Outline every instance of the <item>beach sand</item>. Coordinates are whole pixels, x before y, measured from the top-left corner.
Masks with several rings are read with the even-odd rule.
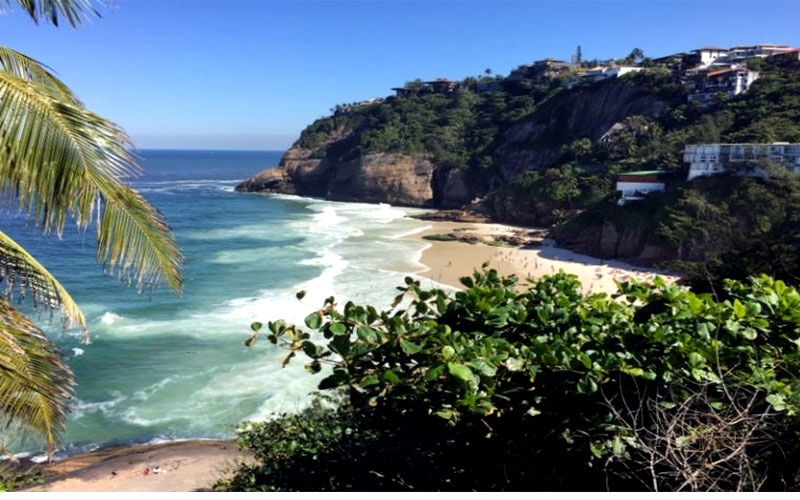
[[[235,442],[194,440],[150,445],[133,446],[101,450],[69,458],[41,466],[41,472],[45,480],[44,484],[16,491],[45,492],[182,492],[211,491],[211,487],[216,480],[225,476],[235,469],[237,464],[252,460],[251,454],[239,451]]]
[[[630,280],[651,281],[657,274],[669,282],[677,280],[680,276],[664,274],[647,268],[635,266],[618,261],[599,259],[555,247],[553,241],[541,238],[542,231],[500,224],[484,223],[467,223],[430,221],[430,227],[412,236],[420,238],[429,235],[452,234],[461,237],[474,237],[481,241],[474,244],[458,241],[442,241],[428,240],[431,246],[422,253],[421,263],[429,268],[419,275],[431,281],[426,285],[433,286],[436,282],[457,288],[463,288],[458,279],[463,276],[470,276],[486,262],[501,275],[506,276],[513,274],[520,278],[520,283],[524,285],[527,278],[536,279],[561,271],[578,276],[584,293],[613,293],[617,291],[617,282]],[[529,243],[524,246],[493,246],[485,242],[510,237]]]

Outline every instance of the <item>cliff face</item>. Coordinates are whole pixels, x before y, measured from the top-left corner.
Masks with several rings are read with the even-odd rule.
[[[566,248],[575,252],[600,258],[622,260],[643,265],[650,265],[662,261],[676,259],[677,255],[673,250],[649,241],[645,231],[647,227],[644,222],[637,224],[621,224],[607,219],[598,224],[578,226],[562,226],[554,230],[552,236],[558,243],[560,247]]]
[[[314,158],[315,151],[292,147],[284,156],[278,168],[265,170],[236,187],[237,191],[269,192],[321,197],[338,201],[353,201],[423,207],[434,207],[434,166],[426,156],[418,154],[412,155],[381,153],[363,155],[350,160],[336,160]],[[443,189],[448,202],[459,193],[457,188]],[[458,183],[449,177],[444,180],[445,185]]]
[[[628,117],[637,115],[647,118],[657,118],[667,109],[669,103],[655,95],[646,92],[634,81],[622,79],[566,92],[562,92],[538,108],[530,118],[511,127],[504,134],[495,156],[500,173],[505,180],[510,180],[517,174],[525,170],[546,168],[558,158],[562,146],[576,139],[588,138],[594,143]]]

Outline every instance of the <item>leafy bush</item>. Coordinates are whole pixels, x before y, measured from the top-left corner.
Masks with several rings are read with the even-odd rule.
[[[426,290],[409,277],[391,309],[383,311],[349,302],[339,309],[333,297],[304,320],[308,331],[281,321],[268,323],[267,340],[288,349],[287,363],[299,352],[308,357],[308,371],[330,370],[318,389],[343,394],[343,403],[336,411],[314,407],[309,413],[254,425],[240,435],[241,444],[256,451],[261,465],[243,471],[228,486],[234,489],[474,490],[727,489],[790,489],[798,486],[798,450],[796,437],[800,392],[796,375],[800,366],[800,293],[764,275],[745,283],[727,281],[723,298],[697,294],[656,279],[654,285],[621,283],[618,295],[581,295],[576,277],[561,273],[532,283],[520,293],[516,277],[501,278],[491,269],[461,279],[467,289],[450,295],[439,289]],[[260,336],[262,325],[254,324],[249,345]],[[322,332],[323,343],[311,341],[313,330]],[[709,443],[723,443],[708,453]]]

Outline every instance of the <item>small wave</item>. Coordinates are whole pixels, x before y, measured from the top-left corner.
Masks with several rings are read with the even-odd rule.
[[[83,349],[75,347],[71,348],[71,350],[73,353],[74,357],[78,357],[83,355],[85,351]]]
[[[80,399],[75,398],[70,406],[72,419],[76,420],[88,413],[108,413],[121,405],[127,401],[128,397],[118,391],[112,391],[112,399],[102,401],[87,403]]]
[[[133,393],[133,399],[141,401],[144,401],[148,399],[155,393],[160,389],[164,387],[171,382],[172,382],[172,378],[168,377],[156,383],[142,389],[138,390]]]
[[[108,325],[112,325],[117,322],[124,319],[124,317],[109,311],[104,313],[100,321],[104,324]]]

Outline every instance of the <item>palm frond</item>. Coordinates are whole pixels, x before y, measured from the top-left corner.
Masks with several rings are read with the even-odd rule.
[[[99,17],[99,13],[93,8],[91,0],[17,0],[13,3],[19,4],[37,25],[42,20],[50,22],[57,27],[60,19],[65,18],[71,26],[76,27],[82,23],[84,19],[92,17]],[[6,4],[10,5],[13,0],[5,0]],[[0,3],[0,13],[5,12]]]
[[[98,258],[110,268],[137,272],[135,280],[139,286],[156,283],[163,278],[179,294],[181,285],[180,268],[183,258],[168,227],[158,212],[133,190],[125,186],[123,181],[139,173],[138,166],[128,150],[129,140],[119,127],[76,104],[62,101],[58,92],[47,86],[0,71],[0,178],[6,182],[0,189],[0,194],[9,203],[15,203],[45,232],[63,230],[68,214],[72,214],[79,226],[86,227],[92,220],[95,210],[102,206],[104,212],[98,223]]]
[[[36,309],[45,308],[51,310],[60,309],[66,327],[82,327],[86,332],[86,321],[76,302],[53,275],[22,247],[0,230],[0,282],[4,282],[5,286],[4,294],[5,300],[10,301],[14,298],[29,298]]]
[[[104,201],[103,215],[98,228],[98,260],[107,263],[111,272],[117,267],[120,275],[129,277],[131,270],[136,270],[134,278],[138,289],[154,287],[163,279],[176,292],[180,291],[182,284],[181,270],[183,259],[172,233],[155,208],[147,203],[137,192],[123,185],[108,185],[98,181]]]
[[[56,348],[32,322],[7,302],[0,300],[0,421],[4,428],[35,432],[45,437],[48,445],[48,455],[51,454],[59,433],[63,429],[75,382],[72,372],[62,360]]]
[[[58,92],[64,100],[80,105],[80,101],[65,84],[58,79],[49,69],[41,63],[25,55],[6,47],[0,46],[0,71],[5,71],[20,78],[25,81],[34,82],[44,85]]]

